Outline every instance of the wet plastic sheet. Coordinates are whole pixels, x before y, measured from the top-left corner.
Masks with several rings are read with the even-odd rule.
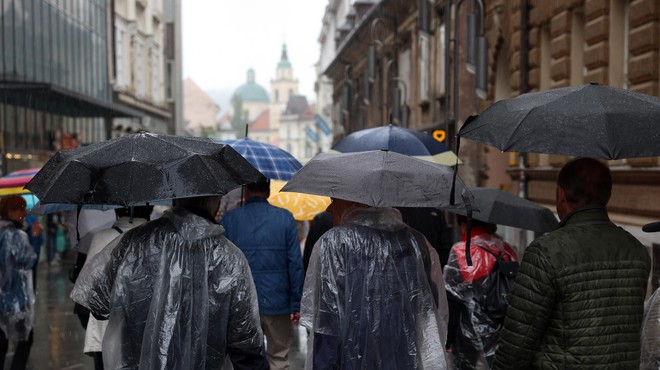
[[[36,255],[32,247],[29,243],[27,234],[21,230],[16,229],[10,221],[0,221],[0,261],[0,327],[10,341],[26,341],[33,326],[34,320],[34,310],[35,298],[33,288],[32,269],[36,260]]]
[[[415,237],[402,221],[399,211],[389,208],[352,209],[344,218],[343,224],[325,233],[314,247],[304,287],[301,324],[311,330],[306,369],[333,368],[324,358],[334,356],[337,368],[348,369],[446,369],[444,344],[446,336],[447,305],[438,256],[421,234]],[[439,300],[437,309],[431,289],[435,289]]]
[[[476,362],[487,364],[493,357],[497,348],[497,342],[503,323],[504,317],[499,312],[495,314],[488,312],[484,305],[485,299],[494,283],[494,276],[489,274],[493,271],[496,260],[493,254],[497,255],[503,253],[509,261],[517,261],[517,256],[513,249],[497,235],[482,233],[472,230],[478,234],[472,236],[470,250],[472,258],[472,266],[467,266],[465,259],[465,242],[456,243],[452,248],[447,264],[444,268],[444,278],[446,290],[462,303],[457,309],[457,313],[452,315],[458,322],[454,325],[456,332],[450,334],[454,339],[452,345],[454,355],[462,369],[471,369],[476,368]]]
[[[247,262],[242,253],[223,236],[223,228],[182,208],[173,208],[158,219],[126,232],[93,258],[82,270],[71,296],[77,302],[89,308],[96,317],[110,318],[103,342],[104,361],[106,369],[205,369],[222,368],[226,357],[262,360],[260,354],[263,337],[260,327],[256,293]],[[236,368],[249,368],[253,365],[234,364]]]
[[[660,368],[660,289],[657,289],[648,301],[645,306],[644,318],[643,322],[641,338],[641,357],[640,370],[656,370]]]

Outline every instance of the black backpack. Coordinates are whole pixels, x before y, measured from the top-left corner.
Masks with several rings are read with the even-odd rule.
[[[503,319],[509,304],[509,298],[512,287],[519,268],[519,262],[506,260],[502,256],[503,252],[496,254],[483,246],[475,245],[495,257],[496,260],[493,269],[487,277],[488,281],[486,289],[477,296],[477,300],[489,317],[496,319],[500,318]]]

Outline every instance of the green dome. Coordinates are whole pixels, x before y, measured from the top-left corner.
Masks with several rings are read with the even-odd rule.
[[[269,96],[265,88],[264,88],[255,82],[255,74],[254,70],[250,68],[248,71],[248,78],[246,83],[238,87],[235,91],[232,96],[232,100],[239,96],[241,97],[243,101],[262,102],[270,102]]]

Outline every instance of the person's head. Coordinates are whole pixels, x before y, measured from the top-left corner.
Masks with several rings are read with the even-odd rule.
[[[132,216],[135,218],[140,218],[150,220],[150,216],[153,210],[153,205],[144,205],[140,206],[133,206],[133,212]],[[115,213],[117,218],[124,217],[131,217],[131,212],[130,207],[121,208],[115,209]]]
[[[188,208],[197,208],[202,209],[206,211],[211,215],[215,217],[220,206],[220,202],[223,196],[220,195],[216,195],[212,196],[205,196],[184,198],[174,199],[172,204],[177,207]]]
[[[472,229],[476,227],[481,227],[485,229],[488,234],[495,234],[497,230],[497,225],[489,223],[474,219],[472,219],[471,224]],[[461,235],[465,235],[467,232],[467,216],[457,215],[457,221]]]
[[[27,215],[26,205],[27,206],[25,199],[19,195],[12,195],[6,197],[0,198],[0,215],[4,220],[13,221],[17,222],[22,223]]]
[[[340,225],[345,214],[350,210],[357,208],[366,208],[370,206],[364,204],[352,201],[336,198],[331,198],[332,203],[327,207],[326,211],[331,213],[334,226]]]
[[[600,161],[590,158],[579,158],[570,161],[564,165],[560,171],[557,179],[556,198],[556,203],[558,215],[562,219],[571,211],[576,208],[587,205],[599,205],[606,206],[610,198],[611,194],[612,184],[611,173],[608,167]]]
[[[264,180],[253,183],[248,184],[244,186],[245,194],[245,199],[249,199],[256,196],[259,196],[267,199],[270,195],[270,180],[264,178]]]

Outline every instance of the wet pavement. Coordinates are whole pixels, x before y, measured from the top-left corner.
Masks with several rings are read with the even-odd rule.
[[[27,368],[33,370],[55,370],[94,369],[92,358],[83,354],[84,330],[78,318],[73,312],[73,301],[68,297],[73,285],[68,279],[68,270],[73,265],[73,261],[62,261],[61,265],[49,267],[46,262],[41,262],[38,267],[37,280],[36,312],[34,332],[34,340]],[[292,370],[303,369],[306,352],[306,333],[304,328],[297,326],[294,335],[290,358]],[[9,368],[13,354],[13,349],[11,343],[6,361],[6,368]]]

